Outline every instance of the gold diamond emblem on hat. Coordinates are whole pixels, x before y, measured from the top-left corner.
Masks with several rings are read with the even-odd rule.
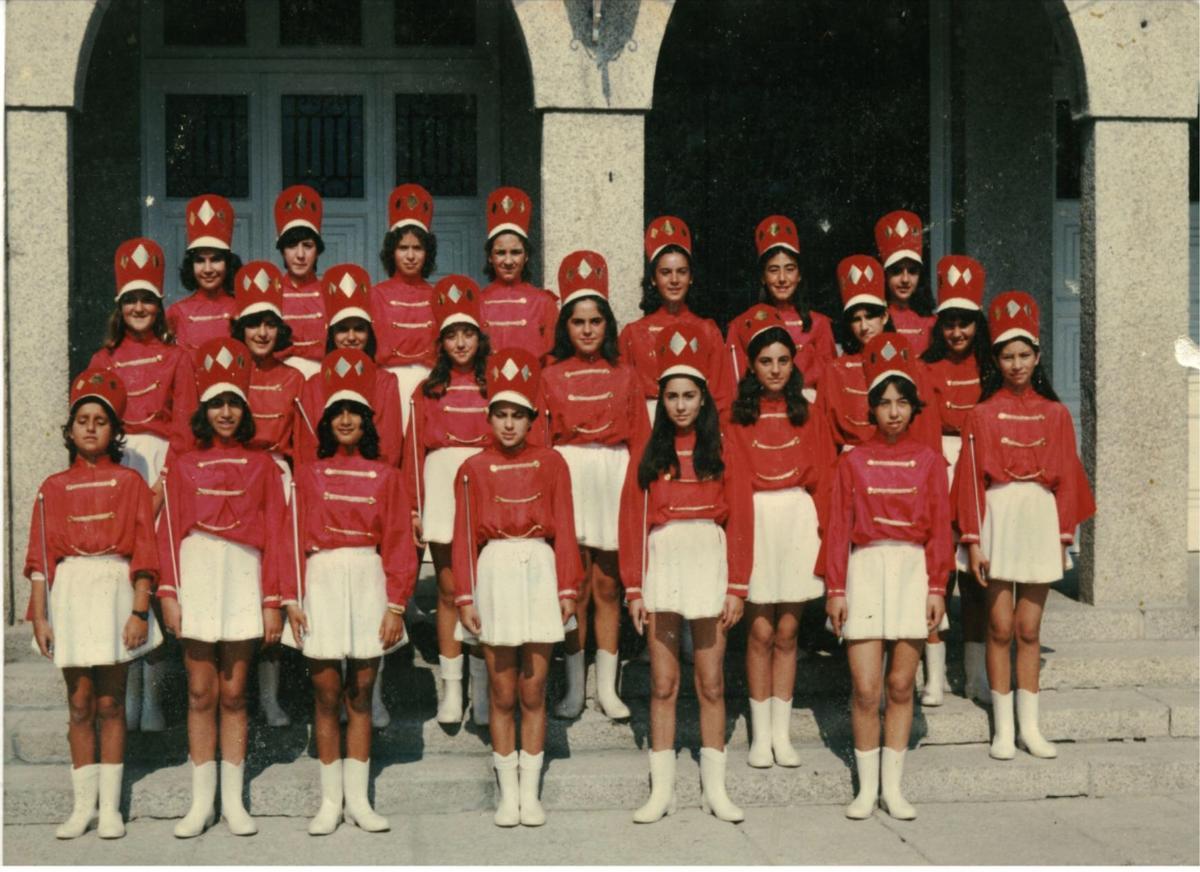
[[[896,233],[901,237],[908,235],[910,230],[910,226],[902,216],[896,224]]]
[[[955,286],[963,275],[956,266],[952,265],[947,272],[947,278],[948,282],[951,286]]]
[[[216,361],[223,369],[228,369],[234,358],[228,347],[223,345],[218,353],[216,357]]]
[[[586,279],[592,275],[593,270],[586,258],[581,258],[581,259],[577,272],[580,278]]]
[[[1012,318],[1016,316],[1019,311],[1021,311],[1021,306],[1014,300],[1010,299],[1007,304],[1006,309],[1009,317]]]
[[[340,377],[344,377],[351,370],[352,366],[344,357],[339,357],[335,364],[334,369],[335,373]]]
[[[889,340],[883,347],[880,352],[880,356],[886,361],[891,361],[896,356],[897,352],[894,346],[893,346]]]
[[[447,296],[453,303],[457,303],[463,297],[463,293],[456,285],[452,284],[447,292]]]
[[[341,292],[347,296],[352,296],[357,288],[357,283],[350,272],[345,272],[337,285]]]
[[[507,193],[500,202],[501,207],[506,214],[512,210],[514,203],[513,199]]]
[[[962,277],[965,283],[970,283],[972,279],[972,275],[969,267],[962,272]]]
[[[676,229],[672,222],[669,219],[664,222],[662,226],[663,232],[669,235],[674,235]]]
[[[410,193],[406,200],[406,204],[409,209],[415,209],[419,204],[419,200],[415,194]]]
[[[512,359],[513,358],[508,358],[499,372],[506,378],[504,379],[511,381],[520,370]]]
[[[253,283],[261,292],[266,292],[270,286],[271,282],[270,276],[265,269],[261,268],[253,278]]]
[[[144,268],[146,264],[150,259],[149,253],[143,245],[139,243],[132,253],[131,258],[136,265],[140,268]]]
[[[669,348],[675,355],[679,355],[687,347],[687,342],[679,332],[675,332],[669,343]]]
[[[207,200],[204,200],[197,213],[197,215],[203,224],[208,224],[216,213]]]
[[[780,231],[780,225],[776,222],[772,222],[768,228],[768,233],[773,237],[779,235]]]
[[[848,276],[852,284],[858,284],[864,272],[856,265],[851,265],[848,271]]]

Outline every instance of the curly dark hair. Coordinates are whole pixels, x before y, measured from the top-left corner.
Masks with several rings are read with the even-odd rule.
[[[332,420],[346,410],[362,417],[362,435],[357,445],[358,454],[369,460],[377,460],[380,455],[380,439],[374,423],[373,412],[368,406],[353,400],[346,399],[335,402],[324,410],[317,427],[318,447],[317,458],[328,458],[337,452],[339,445],[332,429]]]
[[[841,317],[835,322],[836,338],[846,355],[856,354],[862,351],[863,346],[854,335],[850,327],[850,322],[854,313],[861,309],[867,309],[869,317],[886,317],[882,332],[892,333],[896,332],[891,318],[887,316],[889,311],[884,307],[871,304],[860,303],[843,312]]]
[[[408,233],[415,235],[427,254],[421,270],[421,276],[426,279],[436,270],[437,244],[437,236],[416,225],[406,225],[386,232],[379,253],[379,259],[388,276],[393,276],[396,271],[394,252],[403,236]]]
[[[306,239],[312,239],[316,244],[318,259],[324,252],[326,247],[321,235],[309,227],[295,226],[284,232],[276,241],[275,248],[282,254],[285,248],[291,247]],[[313,267],[314,273],[317,269],[317,263],[314,259]]]
[[[696,279],[696,273],[693,258],[685,249],[678,245],[671,244],[664,247],[652,260],[647,263],[642,282],[642,297],[638,307],[647,315],[652,314],[663,306],[664,302],[655,285],[653,279],[657,265],[663,256],[672,253],[682,254],[687,259],[693,282],[693,288],[688,289],[688,296],[692,295]]]
[[[291,327],[277,315],[269,311],[262,311],[244,316],[233,320],[231,324],[231,336],[244,344],[246,343],[245,336],[246,330],[254,328],[266,321],[273,322],[278,332],[273,352],[283,351],[291,346],[293,332]]]
[[[130,294],[147,294],[157,303],[158,309],[151,327],[152,333],[161,341],[167,344],[174,344],[174,337],[167,324],[163,300],[152,292],[144,289],[134,289],[122,294],[108,320],[105,339],[103,343],[104,348],[111,351],[117,348],[125,337],[127,329],[121,309],[122,301]]]
[[[1003,376],[996,361],[1003,349],[1013,342],[1020,341],[1030,346],[1036,353],[1040,353],[1040,346],[1023,337],[1015,337],[992,345],[991,350],[992,360],[988,370],[981,372],[981,389],[980,403],[994,395],[1003,384]],[[1031,380],[1031,387],[1040,395],[1052,401],[1061,402],[1053,388],[1040,360],[1034,368]]]
[[[450,376],[453,365],[452,361],[442,345],[442,336],[439,335],[437,357],[434,365],[422,388],[422,394],[428,398],[438,398],[443,396],[450,383]],[[481,395],[487,397],[486,380],[486,372],[487,360],[491,353],[490,341],[487,334],[475,328],[479,336],[479,343],[473,363],[475,380]],[[450,325],[446,330],[452,329],[458,325]],[[473,325],[462,325],[469,327]]]
[[[680,468],[674,445],[675,426],[663,407],[663,393],[666,385],[674,376],[659,381],[658,405],[653,428],[637,471],[639,487],[646,490],[663,472],[678,476]],[[723,473],[722,446],[718,415],[714,401],[704,381],[689,375],[679,376],[689,379],[700,388],[702,404],[695,422],[696,440],[693,457],[693,466],[698,478],[704,480],[717,478]]]
[[[513,230],[503,231],[514,234],[522,240],[526,255],[526,260],[520,278],[522,282],[529,282],[531,278],[531,264],[535,254],[535,249],[528,237]],[[490,260],[494,242],[502,233],[486,240],[484,248],[485,258],[483,270],[489,281],[493,282],[497,279],[497,274]]]
[[[243,414],[234,434],[235,440],[245,447],[254,437],[256,429],[252,414],[246,401],[232,392],[224,392],[208,400],[200,402],[190,421],[191,431],[199,446],[206,449],[212,447],[215,439],[215,431],[207,417],[207,411],[222,397],[228,393],[233,396],[236,405],[242,408]]]
[[[759,258],[758,265],[760,277],[765,270],[768,262],[778,254],[783,254],[790,258],[798,267],[801,279],[789,301],[800,316],[802,323],[802,331],[809,332],[812,328],[811,307],[809,303],[807,294],[803,292],[803,277],[804,269],[799,255],[790,249],[780,246],[775,246],[766,250]],[[760,286],[759,302],[775,305],[774,299],[770,294],[765,283]]]
[[[199,286],[195,276],[194,267],[197,260],[197,252],[204,250],[212,250],[216,252],[219,260],[225,263],[226,270],[222,285],[225,294],[232,297],[234,293],[234,284],[237,271],[241,269],[243,263],[239,256],[231,251],[223,249],[208,249],[201,247],[186,251],[179,269],[179,278],[183,287],[189,291],[195,291]]]
[[[913,382],[901,375],[890,375],[868,392],[868,418],[872,424],[876,424],[875,413],[876,407],[881,404],[883,395],[889,385],[894,385],[903,398],[909,401],[913,411],[912,418],[916,417],[926,405],[919,397],[916,386]]]
[[[368,329],[368,338],[362,350],[365,354],[373,360],[375,359],[377,350],[377,341],[373,326],[370,321],[366,321]],[[346,320],[351,320],[348,318],[327,327],[327,336],[325,350],[326,355],[337,348],[334,340],[335,328]]]
[[[794,341],[783,327],[771,327],[753,338],[748,347],[749,366],[739,382],[737,396],[732,406],[731,417],[734,423],[744,426],[753,425],[759,419],[761,398],[766,390],[753,371],[753,362],[764,348],[775,343],[783,343],[794,359],[796,351]],[[786,403],[788,420],[794,426],[801,426],[808,420],[809,404],[802,392],[804,384],[803,375],[798,366],[794,365],[782,393]]]
[[[923,264],[919,264],[921,272],[917,286],[909,300],[909,306],[918,314],[926,317],[934,314],[935,305],[930,287],[927,278],[927,273]],[[892,274],[893,269],[906,260],[912,260],[912,258],[905,257],[885,269],[885,297],[891,302],[890,293],[887,287],[886,278]]]
[[[106,450],[106,454],[113,463],[120,463],[124,455],[125,439],[125,433],[123,422],[108,403],[97,397],[84,397],[71,406],[68,419],[62,427],[62,433],[64,444],[68,452],[70,465],[74,463],[79,453],[71,437],[72,424],[76,413],[81,405],[88,402],[96,402],[102,406],[109,418],[112,428],[112,435]]]
[[[599,351],[600,355],[611,365],[617,365],[620,355],[618,347],[618,325],[608,301],[598,296],[589,296],[576,299],[567,304],[560,310],[555,329],[554,346],[550,355],[558,360],[565,360],[575,355],[576,351],[569,335],[568,323],[577,304],[587,299],[595,302],[605,322],[605,333]]]

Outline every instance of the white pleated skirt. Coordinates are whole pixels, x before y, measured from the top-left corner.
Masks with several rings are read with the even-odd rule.
[[[805,488],[794,488],[755,492],[753,497],[754,515],[754,544],[753,567],[749,582],[748,601],[759,604],[798,603],[821,597],[824,592],[823,580],[813,573],[821,542],[818,532],[818,522],[815,504]]]
[[[282,361],[287,365],[290,366],[303,374],[306,380],[313,375],[320,371],[321,361],[313,360],[299,356],[294,355],[286,358]]]
[[[307,558],[303,607],[308,623],[308,632],[301,650],[307,658],[337,660],[348,658],[365,660],[379,657],[407,643],[406,635],[397,644],[385,650],[378,636],[387,608],[386,578],[380,557],[374,547],[343,547],[314,553]],[[295,648],[289,625],[285,625],[283,643]]]
[[[151,487],[156,483],[161,474],[169,448],[168,440],[150,433],[127,434],[121,464],[136,470]]]
[[[647,611],[676,613],[689,620],[719,616],[723,607],[728,585],[728,569],[725,532],[721,526],[710,520],[678,520],[656,527],[649,533],[646,576],[643,581],[643,597]]]
[[[62,668],[104,666],[127,662],[141,656],[162,643],[163,637],[153,611],[149,615],[147,642],[135,649],[126,649],[123,640],[123,632],[134,605],[134,595],[128,559],[115,555],[67,557],[58,564],[50,592],[49,617],[54,634],[53,655],[55,666]]]
[[[431,371],[429,367],[414,364],[399,366],[389,366],[385,368],[396,377],[402,418],[402,432],[407,432],[411,412],[410,399],[417,386],[428,377]]]
[[[618,546],[618,524],[621,493],[629,461],[629,452],[625,445],[612,446],[593,444],[589,445],[564,445],[555,447],[567,463],[570,473],[576,537],[579,544],[607,551],[616,551]]]
[[[1010,582],[1043,584],[1061,580],[1063,573],[1063,547],[1060,539],[1057,506],[1052,492],[1036,482],[1010,482],[987,488],[985,496],[986,510],[980,537],[981,550],[989,562],[988,578]]]
[[[941,438],[942,450],[943,455],[947,462],[948,487],[952,487],[957,464],[962,451],[962,437],[958,435],[951,435],[943,434]],[[970,567],[967,548],[959,543],[956,533],[955,538],[955,569],[960,572],[968,572]]]
[[[928,592],[928,579],[924,549],[918,544],[886,540],[881,540],[853,550],[849,558],[846,585],[848,617],[843,629],[843,637],[848,640],[879,639],[924,639],[929,635],[925,617]]]
[[[554,643],[565,639],[558,599],[557,574],[554,551],[544,539],[520,538],[487,541],[479,556],[475,600],[481,623],[480,642],[495,646],[517,646],[529,642]]]
[[[460,484],[455,478],[461,464],[482,450],[476,447],[449,446],[426,453],[424,468],[424,489],[422,495],[422,528],[426,543],[450,544],[453,538],[456,498]]]
[[[181,543],[179,558],[180,583],[177,590],[182,616],[182,638],[205,642],[238,641],[260,638],[263,634],[261,579],[261,557],[258,549],[201,531],[191,531]]]

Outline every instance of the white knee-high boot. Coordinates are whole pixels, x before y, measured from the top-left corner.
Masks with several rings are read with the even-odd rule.
[[[623,720],[631,717],[631,711],[619,697],[616,690],[617,678],[620,666],[619,653],[610,652],[597,648],[595,661],[596,673],[596,701],[605,715],[613,720]]]
[[[519,754],[519,789],[520,823],[525,826],[539,827],[545,823],[546,816],[539,798],[539,792],[544,752],[533,755],[521,750]]]
[[[152,663],[148,657],[142,659],[143,669],[143,690],[139,724],[141,732],[160,732],[165,730],[166,724],[160,701],[163,684],[165,680],[168,664],[165,658]]]
[[[778,765],[791,768],[800,767],[801,759],[791,744],[790,735],[790,727],[792,707],[792,699],[782,699],[773,696],[770,701],[771,711],[771,745],[775,761]]]
[[[320,779],[322,799],[317,815],[310,821],[307,832],[311,835],[328,835],[336,830],[342,817],[343,795],[343,761],[338,759],[328,764],[320,763]]]
[[[260,707],[268,725],[272,727],[282,727],[290,725],[290,718],[280,705],[278,701],[278,691],[281,668],[281,660],[275,659],[259,658],[257,667],[259,686],[259,697]]]
[[[651,790],[649,800],[634,812],[633,820],[637,823],[652,823],[660,820],[663,816],[673,814],[677,808],[675,792],[676,757],[674,749],[659,751],[649,751]]]
[[[944,696],[944,686],[946,670],[946,646],[944,642],[926,644],[924,653],[925,667],[925,680],[921,700],[923,706],[934,707],[943,705]]]
[[[880,779],[880,747],[865,751],[855,750],[856,767],[859,780],[859,791],[855,798],[845,809],[845,816],[850,819],[861,820],[871,817],[879,795]]]
[[[493,818],[495,825],[502,827],[516,827],[521,821],[519,798],[518,752],[515,750],[506,756],[493,752],[493,764],[498,782],[499,794],[496,811]]]
[[[188,813],[174,826],[174,835],[178,838],[191,838],[199,835],[215,821],[214,801],[216,796],[217,780],[217,764],[214,759],[198,765],[192,762],[192,803]]]
[[[488,726],[490,717],[489,698],[489,680],[486,659],[471,654],[468,659],[471,683],[472,717],[477,726]]]
[[[964,642],[964,657],[965,679],[964,696],[968,699],[987,704],[991,703],[990,689],[987,677],[986,666],[986,644],[982,642]]]
[[[74,801],[73,810],[69,818],[57,827],[55,834],[57,839],[74,839],[84,834],[96,818],[99,770],[98,764],[90,764],[71,770]]]
[[[994,723],[994,732],[989,751],[990,757],[1000,760],[1010,760],[1015,757],[1013,692],[1003,693],[993,690],[991,692]]]
[[[736,823],[744,820],[744,812],[730,800],[726,792],[725,780],[726,768],[726,751],[702,746],[700,754],[701,784],[702,788],[701,809],[706,813],[710,813],[724,821]]]
[[[1041,735],[1039,723],[1039,692],[1016,689],[1016,716],[1018,727],[1017,743],[1035,757],[1050,759],[1057,758],[1057,748]]]
[[[99,837],[105,839],[122,838],[125,834],[125,828],[119,808],[123,776],[123,764],[99,764],[99,821],[97,831]]]
[[[555,707],[553,712],[556,718],[573,719],[579,717],[582,712],[585,700],[585,655],[582,650],[573,654],[566,654],[564,658],[564,671],[566,682],[566,690],[563,697]]]
[[[372,692],[372,709],[371,713],[372,727],[378,729],[386,728],[390,723],[390,715],[384,703],[382,689],[384,668],[386,661],[386,657],[381,657]]]
[[[439,655],[439,667],[441,682],[441,699],[437,710],[436,719],[439,723],[454,724],[461,722],[463,713],[463,689],[462,685],[464,656],[460,655],[452,658]]]
[[[244,779],[244,762],[235,764],[222,760],[220,764],[220,786],[222,815],[233,835],[253,835],[257,833],[257,826],[243,805],[242,794]]]
[[[751,698],[749,704],[751,743],[747,759],[748,765],[754,768],[770,768],[774,762],[772,751],[772,700],[755,700]]]
[[[375,812],[370,805],[368,798],[369,759],[365,761],[360,761],[353,758],[344,758],[343,763],[343,779],[344,815],[347,822],[369,832],[381,832],[391,828],[388,819]]]
[[[882,749],[880,806],[892,817],[901,820],[913,820],[917,815],[915,808],[903,797],[900,787],[906,750],[900,750],[885,747]]]

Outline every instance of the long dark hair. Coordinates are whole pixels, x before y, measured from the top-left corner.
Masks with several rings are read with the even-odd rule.
[[[660,259],[667,254],[676,253],[684,255],[687,260],[692,279],[692,284],[687,293],[688,298],[692,295],[696,280],[695,264],[692,257],[685,249],[678,245],[672,244],[666,246],[648,262],[644,273],[642,285],[642,298],[638,305],[645,315],[653,314],[665,304],[653,281],[655,270]]]
[[[1040,355],[1040,346],[1025,337],[1015,337],[992,345],[991,350],[992,359],[988,370],[981,373],[981,382],[982,388],[979,403],[995,395],[1003,384],[1003,377],[996,359],[1006,346],[1016,341],[1024,342]],[[1056,402],[1061,402],[1044,371],[1040,358],[1034,369],[1031,380],[1031,386],[1035,392],[1047,399]]]
[[[121,300],[119,297],[116,307],[109,317],[103,347],[110,351],[115,350],[121,343],[126,336],[127,330],[121,309]],[[166,344],[174,344],[174,336],[170,331],[166,320],[165,313],[164,301],[155,294],[155,300],[159,308],[152,324],[151,330],[155,337]],[[122,299],[126,294],[137,293],[145,289],[135,289],[121,294]],[[145,291],[145,293],[153,294],[153,292]]]
[[[644,490],[663,473],[679,476],[680,467],[674,444],[675,426],[664,409],[662,397],[666,384],[673,376],[659,382],[658,406],[654,425],[638,470],[638,485]],[[695,422],[696,440],[693,457],[693,466],[699,479],[715,479],[723,473],[724,469],[719,421],[714,401],[704,381],[689,375],[684,375],[700,388],[702,404]]]
[[[916,385],[906,377],[899,375],[890,375],[878,384],[868,392],[868,419],[872,424],[876,424],[875,409],[882,403],[882,396],[890,384],[894,385],[903,398],[909,401],[912,408],[912,416],[909,426],[926,405],[919,397]]]
[[[845,354],[856,354],[862,351],[863,347],[850,328],[850,321],[854,312],[861,308],[867,309],[869,317],[885,317],[885,322],[881,332],[895,333],[895,327],[887,309],[878,305],[863,303],[859,303],[842,313],[841,317],[835,322],[835,328],[838,333],[837,339]]]
[[[232,321],[231,328],[231,336],[245,344],[245,331],[256,327],[268,319],[272,322],[278,331],[277,338],[272,351],[277,352],[289,348],[292,343],[293,330],[290,326],[278,316],[269,311],[261,311],[238,318]]]
[[[526,255],[526,260],[520,278],[522,282],[530,282],[532,273],[531,266],[534,255],[534,248],[528,237],[514,230],[506,230],[486,240],[484,247],[485,259],[483,270],[489,281],[493,282],[497,279],[497,274],[490,260],[493,246],[496,239],[505,233],[512,233],[522,240]]]
[[[108,403],[97,397],[85,397],[71,407],[68,419],[62,428],[62,433],[64,444],[68,451],[70,464],[74,464],[79,452],[71,437],[71,431],[74,418],[79,406],[89,402],[95,402],[101,405],[108,416],[112,429],[112,435],[106,450],[106,454],[113,463],[120,463],[124,455],[125,439],[125,432],[123,423]]]
[[[422,388],[422,394],[428,398],[438,398],[444,395],[449,385],[453,363],[442,345],[442,339],[439,334],[437,357],[434,365]],[[479,388],[481,396],[487,397],[486,367],[491,351],[490,341],[487,334],[476,328],[479,336],[479,341],[473,364],[475,381]],[[449,329],[457,325],[450,325]]]
[[[329,458],[337,452],[339,445],[332,430],[332,420],[347,409],[362,417],[362,435],[357,446],[358,453],[367,460],[377,460],[380,455],[380,440],[373,418],[373,411],[368,407],[354,400],[344,399],[336,402],[325,409],[317,426],[318,447],[317,458]]]
[[[789,423],[795,426],[802,426],[808,419],[808,402],[803,393],[803,375],[794,363],[796,350],[794,341],[783,327],[771,327],[753,338],[748,347],[749,366],[739,382],[737,396],[732,407],[731,416],[734,423],[744,426],[753,425],[759,419],[761,399],[766,390],[753,371],[753,363],[763,348],[775,343],[784,344],[793,358],[793,369],[783,389]]]
[[[377,341],[375,332],[372,323],[368,320],[362,319],[366,321],[368,329],[368,338],[362,350],[364,354],[373,359],[375,358],[377,349]],[[334,338],[335,327],[343,322],[340,321],[336,324],[327,326],[327,335],[325,353],[327,354],[335,350],[336,346]]]
[[[766,267],[768,262],[778,254],[784,254],[796,264],[799,273],[800,279],[792,296],[788,302],[794,307],[801,318],[803,331],[807,333],[812,329],[811,307],[808,302],[807,295],[802,289],[804,272],[800,257],[797,253],[783,246],[775,246],[766,250],[759,258],[758,265],[760,278]],[[776,307],[776,302],[768,290],[764,281],[760,288],[759,301]]]
[[[234,293],[234,284],[237,271],[241,269],[243,264],[239,256],[232,251],[214,248],[220,261],[225,263],[226,269],[222,287],[225,294],[232,297]],[[199,286],[195,276],[194,267],[197,260],[197,252],[209,247],[202,246],[198,248],[186,251],[179,269],[179,279],[184,288],[190,291],[195,291]]]
[[[207,417],[207,410],[226,393],[231,393],[235,400],[235,404],[242,408],[243,414],[234,434],[235,440],[245,447],[254,437],[256,429],[252,414],[246,401],[232,392],[224,392],[200,403],[190,420],[191,431],[200,447],[206,449],[212,447],[215,437],[215,431]]]
[[[570,339],[567,325],[577,304],[586,300],[594,301],[605,321],[605,333],[599,351],[600,355],[610,364],[616,366],[619,360],[618,331],[616,319],[607,300],[598,296],[586,296],[574,300],[562,307],[557,320],[555,330],[555,340],[551,355],[558,360],[565,360],[576,355],[576,350]]]
[[[411,233],[417,237],[425,252],[425,260],[421,270],[421,277],[426,279],[436,270],[437,236],[416,225],[410,224],[388,231],[383,240],[379,254],[379,258],[388,276],[393,276],[396,271],[394,252],[400,241],[406,233]]]
[[[929,316],[933,314],[935,306],[928,280],[927,271],[924,264],[917,264],[920,268],[920,277],[917,285],[909,300],[909,307],[922,316]],[[891,303],[887,286],[887,280],[891,266],[885,269],[885,298]],[[897,266],[905,260],[914,260],[905,256],[891,265],[893,267]]]

